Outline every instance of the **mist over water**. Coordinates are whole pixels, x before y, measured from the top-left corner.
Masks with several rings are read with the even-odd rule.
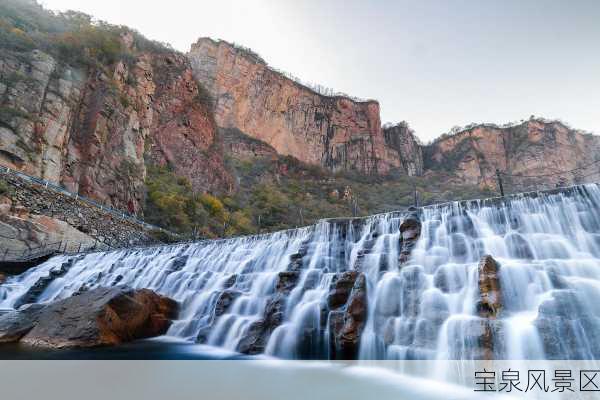
[[[600,310],[596,305],[600,300],[600,189],[595,185],[585,185],[554,192],[525,194],[508,198],[445,204],[422,208],[418,214],[421,224],[421,235],[407,262],[400,263],[400,225],[410,214],[399,212],[383,214],[359,220],[324,220],[314,226],[266,235],[187,244],[89,254],[81,257],[58,256],[0,286],[0,309],[16,309],[40,280],[50,281],[38,295],[36,302],[48,302],[69,297],[79,291],[100,286],[126,285],[135,288],[148,288],[177,300],[180,305],[180,314],[166,335],[193,342],[201,342],[235,352],[265,314],[265,309],[277,291],[278,279],[295,262],[299,272],[298,280],[284,297],[281,321],[269,335],[264,346],[264,355],[282,358],[331,359],[329,311],[327,305],[332,283],[341,272],[359,270],[366,279],[367,316],[358,351],[360,359],[399,359],[403,360],[444,359],[458,360],[482,358],[486,350],[481,338],[491,331],[492,343],[488,347],[494,359],[600,359]],[[478,263],[488,253],[498,262],[502,307],[497,319],[488,320],[479,316],[478,303],[480,297]],[[230,299],[223,302],[224,292]],[[63,267],[70,258],[73,263]]]

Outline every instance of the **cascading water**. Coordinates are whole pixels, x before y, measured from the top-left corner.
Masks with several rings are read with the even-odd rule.
[[[594,345],[600,338],[600,310],[593,305],[600,300],[600,188],[594,184],[545,193],[532,193],[501,199],[453,203],[422,208],[418,213],[420,236],[407,259],[403,259],[401,224],[412,214],[399,212],[373,216],[362,220],[324,220],[315,226],[260,236],[73,256],[58,256],[0,286],[0,309],[13,309],[31,301],[47,302],[68,297],[77,292],[100,286],[126,285],[135,288],[149,288],[180,302],[180,313],[167,335],[253,354],[260,353],[285,358],[345,358],[349,355],[364,359],[466,359],[491,357],[501,359],[600,359],[600,348]],[[501,311],[491,319],[480,316],[480,259],[489,253],[499,264],[498,279],[501,290]]]

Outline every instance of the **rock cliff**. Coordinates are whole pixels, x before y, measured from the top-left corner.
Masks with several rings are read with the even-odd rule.
[[[38,49],[24,52],[2,50],[0,57],[0,163],[65,186],[70,190],[91,197],[114,207],[137,213],[142,209],[145,190],[146,163],[168,165],[179,175],[187,177],[196,191],[226,191],[231,189],[232,179],[226,171],[211,111],[201,94],[186,57],[175,52],[166,50],[152,52],[137,49],[132,34],[122,34],[122,47],[131,55],[112,64],[93,67],[72,66]]]
[[[396,168],[412,174],[420,173],[418,165],[406,165],[400,154],[405,148],[400,144],[406,142],[404,138],[395,138],[396,133],[403,136],[412,135],[411,131],[390,130],[385,136],[381,127],[379,105],[375,100],[359,101],[343,96],[324,96],[272,69],[256,54],[223,41],[201,38],[193,45],[188,55],[196,78],[206,87],[215,103],[215,120],[221,128],[235,128],[256,139],[262,140],[274,148],[279,154],[292,156],[306,163],[324,166],[332,171],[347,171],[352,170],[367,174],[384,175]]]
[[[492,187],[496,185],[495,170],[499,169],[504,175],[505,182],[516,190],[534,189],[540,185],[562,185],[595,181],[600,180],[600,137],[573,129],[560,122],[532,118],[517,125],[501,127],[489,124],[481,124],[452,135],[440,138],[424,148],[424,169],[451,172],[456,182]],[[575,170],[572,174],[563,172]]]

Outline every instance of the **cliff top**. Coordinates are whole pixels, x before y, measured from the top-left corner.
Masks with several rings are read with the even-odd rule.
[[[379,105],[378,101],[374,99],[362,99],[342,92],[338,92],[321,85],[308,83],[290,73],[278,69],[268,64],[264,58],[250,48],[220,39],[215,39],[208,37],[201,37],[196,42],[191,45],[190,52],[203,43],[208,42],[214,46],[224,45],[235,51],[238,54],[246,58],[255,63],[263,65],[264,67],[290,81],[301,88],[309,91],[320,96],[335,99],[346,99],[356,103],[373,103]]]
[[[444,133],[425,145],[427,146],[431,146],[442,141],[472,132],[476,129],[483,128],[487,128],[500,130],[513,128],[527,125],[531,123],[537,123],[549,125],[556,124],[581,135],[592,136],[593,133],[573,128],[565,122],[559,119],[548,119],[541,117],[536,117],[532,116],[527,120],[521,120],[517,122],[511,122],[500,125],[495,123],[473,123],[463,127],[455,127],[447,133]]]

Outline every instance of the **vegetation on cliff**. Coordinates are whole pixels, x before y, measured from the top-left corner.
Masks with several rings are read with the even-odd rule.
[[[476,187],[451,184],[444,168],[421,177],[407,177],[406,172],[394,171],[384,177],[366,176],[358,172],[333,173],[290,157],[279,156],[271,146],[241,134],[235,139],[239,148],[255,148],[248,157],[240,157],[217,146],[221,138],[207,134],[214,125],[213,100],[209,92],[198,83],[196,92],[190,73],[189,79],[184,76],[188,68],[183,56],[174,52],[166,45],[148,40],[131,29],[98,21],[85,14],[71,11],[62,13],[49,12],[33,0],[6,0],[0,3],[0,51],[19,65],[29,64],[32,50],[40,50],[55,59],[60,66],[70,65],[87,72],[89,99],[73,98],[73,104],[87,105],[69,126],[85,150],[82,165],[94,164],[86,151],[92,147],[83,138],[99,148],[95,156],[97,163],[71,179],[79,184],[95,174],[103,178],[90,187],[86,195],[108,202],[120,209],[142,213],[147,221],[186,235],[197,237],[219,237],[270,231],[310,224],[327,217],[360,216],[402,208],[414,204],[414,191],[418,192],[419,204],[476,197],[489,194]],[[11,121],[21,118],[31,121],[40,116],[42,107],[27,109],[0,101],[0,123],[7,123],[20,141],[15,147],[30,148],[25,154],[36,153],[36,136],[27,137]],[[142,154],[117,154],[122,145],[110,146],[111,142],[118,143],[132,132],[137,135],[130,147],[138,149],[141,142],[146,145]],[[129,116],[135,121],[158,121],[159,128],[145,126],[153,132],[143,137],[139,128],[128,130]],[[21,68],[18,73],[2,77],[9,88],[31,79]],[[223,179],[232,186],[219,190],[218,174],[227,175],[221,158],[228,158],[227,169],[237,178],[235,182]],[[399,149],[405,149],[400,137],[387,137]],[[176,98],[181,101],[187,94],[191,100],[180,107],[170,100]],[[140,57],[146,52],[163,57]],[[411,131],[407,125],[398,125],[399,130]],[[136,202],[145,196],[140,210]],[[42,91],[49,85],[42,85],[39,98],[44,98]],[[153,106],[158,110],[150,119],[151,110]],[[58,67],[52,72],[58,74],[62,68]],[[190,104],[203,106],[195,110]],[[136,207],[129,207],[132,198]],[[136,79],[148,85],[138,85]],[[65,109],[73,105],[65,102]],[[61,80],[59,75],[52,82]]]
[[[169,45],[149,40],[127,27],[114,25],[95,20],[90,16],[81,12],[71,11],[55,13],[45,9],[34,0],[3,0],[0,4],[0,49],[22,52],[38,49],[47,53],[66,63],[73,65],[102,66],[110,65],[120,59],[127,58],[132,55],[119,39],[123,33],[133,33],[136,47],[141,51],[169,50]]]
[[[200,237],[217,237],[268,232],[312,224],[323,218],[362,216],[405,208],[414,204],[414,193],[416,188],[419,206],[453,200],[467,199],[494,195],[488,190],[475,186],[446,184],[448,177],[441,173],[430,174],[426,177],[410,177],[401,174],[384,177],[369,177],[359,174],[333,174],[319,167],[304,164],[291,157],[278,156],[274,157],[266,156],[248,160],[230,157],[228,161],[230,167],[238,179],[239,184],[234,196],[215,196],[208,194],[193,193],[189,182],[165,167],[151,167],[147,178],[148,194],[145,212],[148,222],[172,229],[180,233]]]

